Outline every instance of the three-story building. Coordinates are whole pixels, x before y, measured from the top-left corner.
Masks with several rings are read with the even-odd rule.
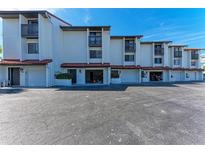
[[[55,80],[55,74],[61,72],[70,74],[72,78],[72,85],[103,85],[127,83],[158,82],[191,81],[202,80],[202,71],[199,60],[199,51],[203,49],[193,48],[189,48],[185,45],[173,45],[171,41],[155,41],[145,42],[141,41],[142,35],[126,36],[110,36],[111,26],[73,26],[65,21],[46,11],[0,11],[0,15],[3,19],[3,58],[0,62],[0,83],[7,85],[27,86],[29,87],[36,86],[47,87],[56,85]]]

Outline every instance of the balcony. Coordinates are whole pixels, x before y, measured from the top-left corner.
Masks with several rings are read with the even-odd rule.
[[[22,37],[31,38],[37,38],[38,36],[38,24],[22,24],[21,27],[21,35]]]
[[[191,59],[194,60],[198,60],[199,58],[199,54],[191,54]]]
[[[130,43],[125,43],[125,52],[135,52],[136,50],[136,44]]]
[[[89,46],[92,47],[101,47],[102,45],[102,36],[89,36]]]
[[[174,58],[182,58],[182,51],[174,51]]]
[[[163,56],[164,54],[164,48],[155,48],[154,52],[155,54],[155,56]]]

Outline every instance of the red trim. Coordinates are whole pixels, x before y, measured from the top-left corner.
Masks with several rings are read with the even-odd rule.
[[[0,61],[0,65],[46,65],[51,62],[53,61],[51,59],[37,60],[25,60],[21,61],[18,59],[14,60],[16,59],[9,59],[11,60],[7,59],[2,59],[4,60]]]
[[[65,63],[61,64],[61,67],[78,68],[88,68],[99,67],[97,68],[104,67],[110,67],[110,63],[102,63],[104,64],[100,63],[89,63],[91,64],[83,63]]]
[[[140,67],[144,70],[170,70],[170,67],[166,66],[164,67]]]
[[[141,69],[141,68],[138,64],[137,66],[133,65],[124,65],[126,66],[120,65],[111,65],[111,68],[114,69]]]

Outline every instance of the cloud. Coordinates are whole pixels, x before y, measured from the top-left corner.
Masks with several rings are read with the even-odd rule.
[[[83,19],[84,23],[87,25],[88,24],[90,24],[91,19],[91,15],[89,9],[85,9],[85,15]]]

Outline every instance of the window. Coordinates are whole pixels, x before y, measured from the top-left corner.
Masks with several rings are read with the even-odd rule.
[[[101,32],[90,32],[89,37],[89,46],[92,47],[98,47],[102,46],[102,36]]]
[[[164,50],[162,46],[163,45],[155,45],[155,47],[154,54],[157,55],[163,55],[164,54]]]
[[[191,64],[191,66],[196,66],[196,61],[192,61]]]
[[[174,53],[174,57],[177,57],[181,58],[182,56],[182,51],[176,51],[175,49]]]
[[[28,20],[28,24],[38,24],[38,20]]]
[[[162,58],[155,58],[155,64],[162,64]]]
[[[125,55],[125,61],[132,62],[130,61],[134,61],[134,55]]]
[[[28,54],[37,54],[38,52],[38,43],[28,43]]]
[[[179,59],[174,59],[174,65],[181,65],[181,60]]]
[[[199,55],[197,51],[192,51],[191,54],[191,59],[196,60],[200,59],[199,58]]]
[[[135,52],[136,47],[135,42],[134,40],[125,40],[125,52]]]
[[[119,71],[117,70],[112,70],[111,73],[111,78],[119,78]]]
[[[102,50],[90,50],[90,58],[102,58]]]
[[[155,49],[159,49],[162,48],[162,45],[155,45]]]

